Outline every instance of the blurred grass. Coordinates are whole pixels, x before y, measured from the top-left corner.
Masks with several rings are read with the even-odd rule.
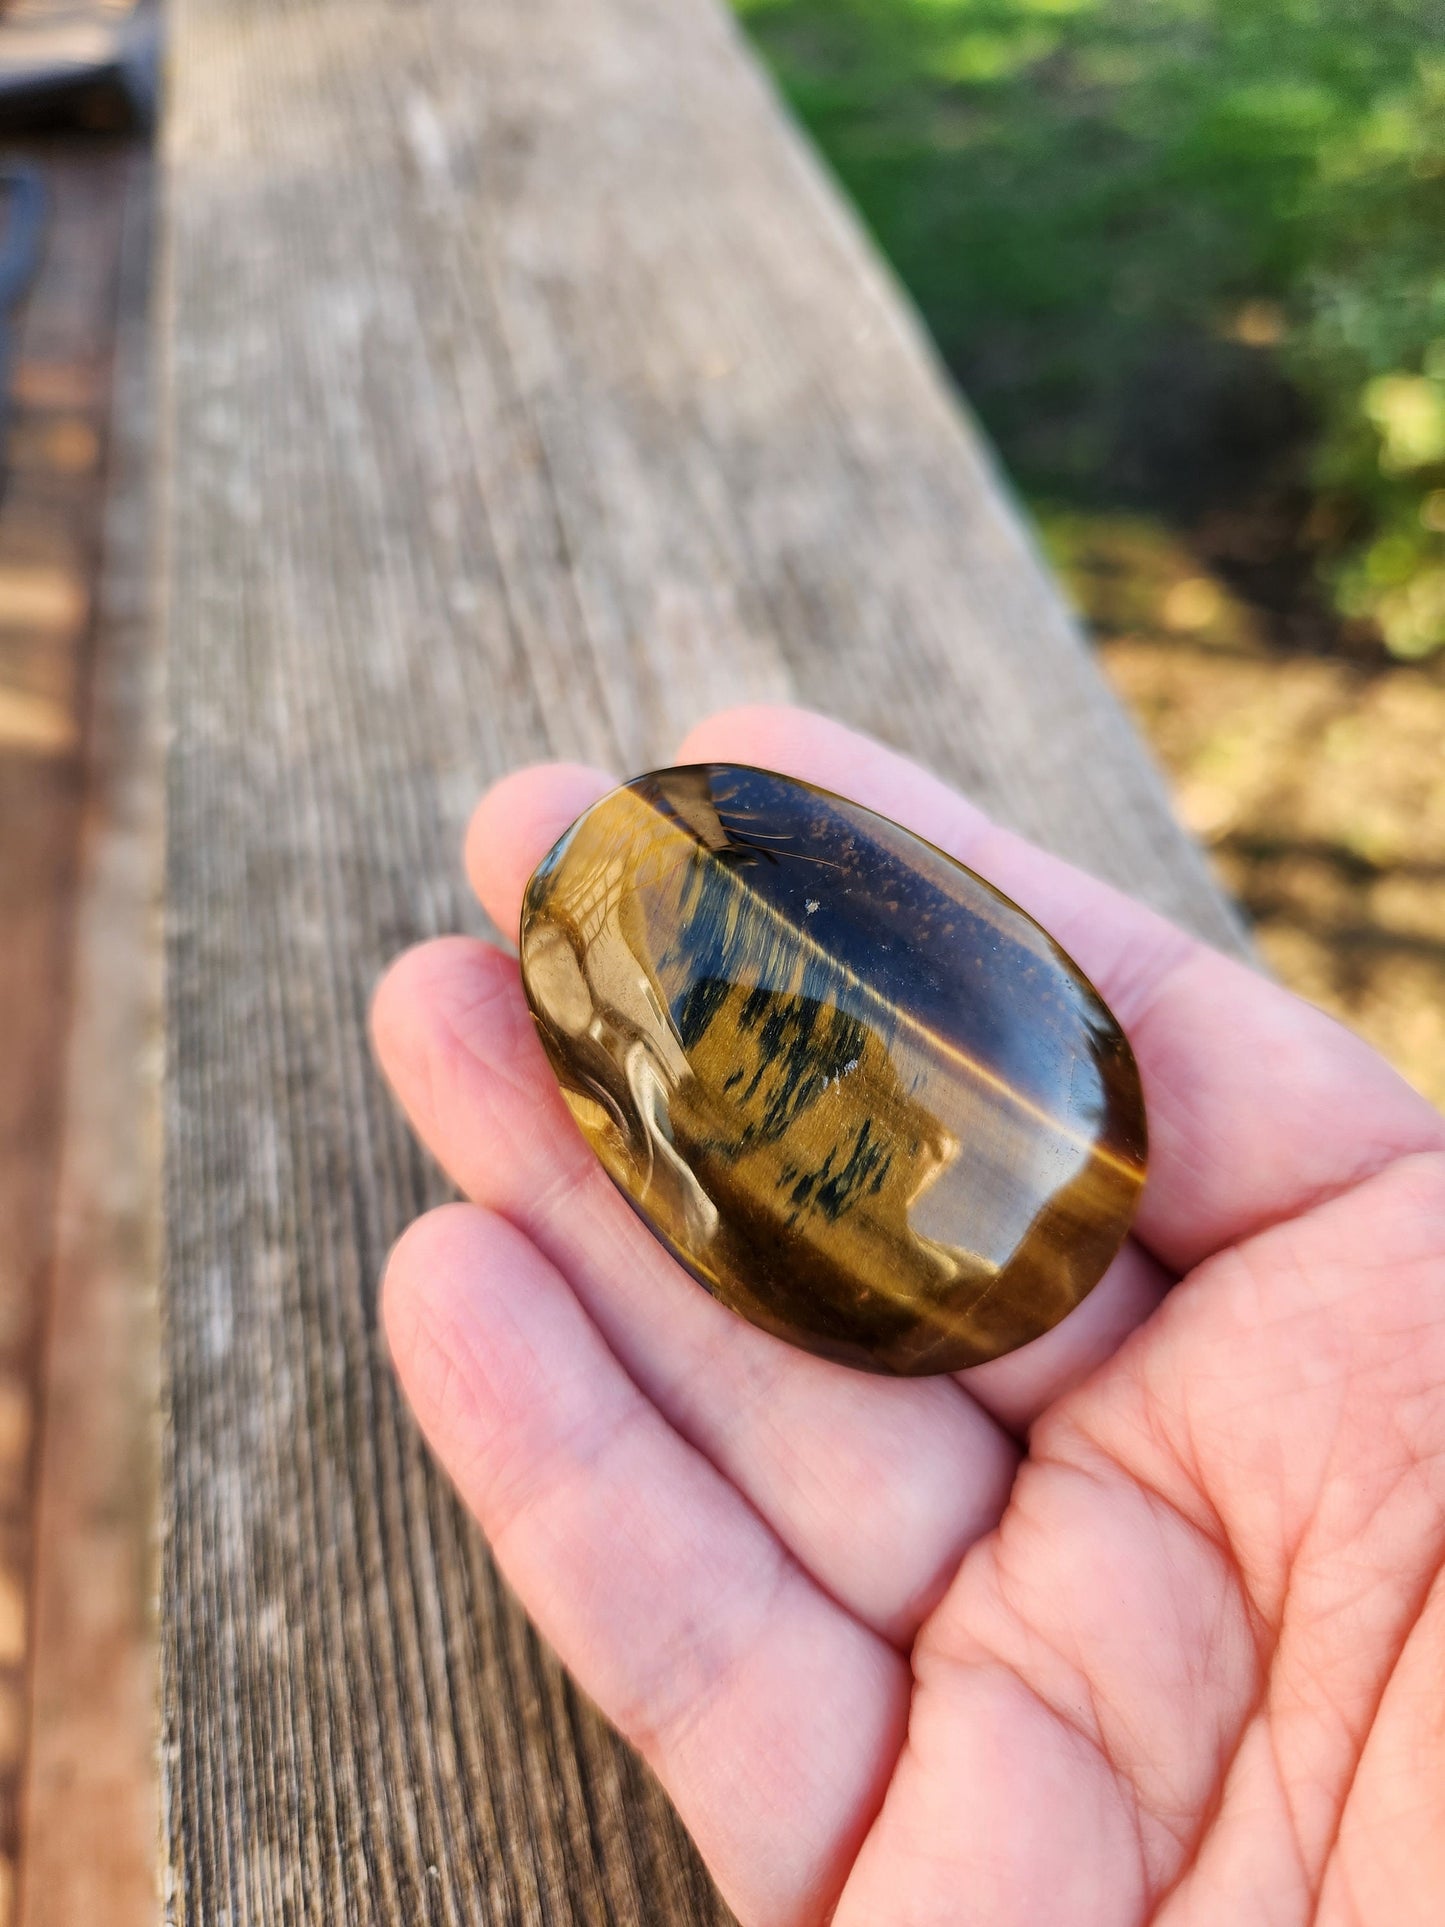
[[[898,272],[1038,519],[1048,548],[1098,639],[1104,662],[1171,772],[1180,808],[1253,918],[1265,954],[1284,978],[1358,1027],[1445,1106],[1445,0],[733,0],[749,31]]]
[[[1015,475],[1031,496],[1094,504],[1158,502],[1179,519],[1286,469],[1310,494],[1301,532],[1329,597],[1342,617],[1373,624],[1393,652],[1411,658],[1445,645],[1445,0],[736,0],[748,28],[892,260]]]
[[[1044,527],[1047,545],[1095,630],[1104,666],[1168,769],[1179,813],[1209,849],[1222,879],[1250,915],[1263,954],[1283,980],[1357,1028],[1443,1109],[1445,1094],[1445,662],[1411,663],[1278,647],[1272,613],[1248,604],[1218,574],[1202,573],[1192,545],[1147,515],[1083,511],[1053,515]]]

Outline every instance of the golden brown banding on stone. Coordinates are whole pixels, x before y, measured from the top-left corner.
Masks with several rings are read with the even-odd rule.
[[[883,817],[796,780],[738,765],[700,765],[643,775],[589,808],[537,868],[524,899],[520,941],[524,986],[546,1050],[576,1120],[612,1178],[664,1244],[716,1296],[753,1322],[806,1349],[869,1370],[913,1375],[959,1369],[1018,1347],[1058,1323],[1096,1283],[1124,1239],[1145,1173],[1147,1132],[1136,1064],[1118,1024],[1085,976],[1030,917],[968,869]]]

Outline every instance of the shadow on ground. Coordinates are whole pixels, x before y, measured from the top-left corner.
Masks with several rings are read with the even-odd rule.
[[[1235,592],[1219,570],[1202,567],[1198,546],[1144,519],[1072,514],[1044,516],[1045,541],[1098,641],[1104,666],[1165,765],[1183,818],[1210,849],[1224,882],[1252,917],[1264,956],[1284,980],[1361,1031],[1434,1101],[1445,1108],[1445,674],[1440,663],[1404,664],[1363,648],[1298,646],[1287,622]]]

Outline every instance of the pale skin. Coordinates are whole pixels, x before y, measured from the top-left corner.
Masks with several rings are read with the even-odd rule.
[[[953,1378],[893,1382],[817,1361],[742,1323],[683,1276],[615,1192],[571,1123],[531,1027],[513,957],[480,941],[444,938],[402,956],[378,990],[373,1021],[379,1060],[414,1126],[469,1200],[421,1218],[391,1254],[382,1300],[391,1355],[418,1420],[523,1601],[577,1679],[655,1768],[745,1927],[1324,1926],[1436,1927],[1445,1917],[1445,1121],[1362,1043],[1311,1007],[1010,833],[900,757],[803,711],[758,708],[711,718],[673,759],[751,761],[843,792],[931,839],[1016,898],[1079,960],[1123,1022],[1140,1062],[1151,1126],[1151,1170],[1132,1238],[1105,1279],[1065,1324],[1024,1350]],[[472,883],[499,928],[513,932],[527,874],[563,828],[616,779],[572,765],[509,776],[481,801],[467,847]]]

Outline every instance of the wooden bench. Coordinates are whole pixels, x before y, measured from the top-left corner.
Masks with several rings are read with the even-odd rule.
[[[473,798],[496,773],[532,757],[583,757],[627,771],[659,762],[701,711],[748,697],[800,697],[901,745],[1034,835],[1229,945],[1239,937],[898,290],[766,84],[717,0],[173,0],[164,251],[163,574],[170,698],[166,1152],[167,1469],[162,1612],[166,1917],[177,1922],[703,1922],[724,1914],[661,1795],[532,1635],[400,1407],[376,1327],[375,1288],[390,1241],[445,1188],[412,1143],[368,1061],[369,990],[398,948],[433,931],[483,927],[461,881],[458,838]]]

